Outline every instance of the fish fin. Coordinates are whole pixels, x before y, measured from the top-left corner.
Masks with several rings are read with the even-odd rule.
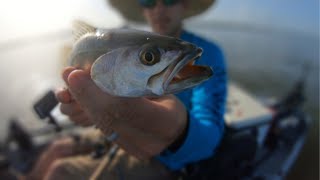
[[[72,25],[72,29],[73,37],[74,41],[77,41],[81,37],[86,34],[88,33],[92,33],[96,32],[97,28],[92,26],[85,22],[80,20],[77,20],[73,21]]]

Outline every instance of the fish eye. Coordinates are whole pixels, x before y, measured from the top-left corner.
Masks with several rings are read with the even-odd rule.
[[[144,56],[144,59],[148,62],[152,62],[154,58],[154,56],[152,52],[146,52]]]
[[[145,65],[153,65],[160,61],[160,53],[158,49],[156,48],[150,48],[143,50],[140,54],[140,61]]]

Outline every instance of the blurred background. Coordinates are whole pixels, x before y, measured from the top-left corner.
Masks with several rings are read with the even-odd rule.
[[[307,102],[305,108],[313,120],[306,143],[288,179],[307,179],[314,180],[319,179],[319,46],[319,0],[284,0],[280,1],[276,0],[261,1],[251,0],[236,1],[232,0],[220,0],[203,15],[186,20],[185,27],[189,30],[218,43],[223,48],[227,60],[230,79],[257,96],[276,97],[282,97],[303,74],[307,73]],[[49,89],[64,86],[59,75],[64,65],[65,56],[70,46],[72,38],[70,22],[77,17],[87,21],[96,26],[108,28],[118,28],[126,23],[118,13],[114,10],[103,0],[57,0],[53,1],[45,0],[1,0],[0,13],[0,96],[1,100],[0,109],[0,142],[6,135],[7,124],[11,118],[16,118],[29,128],[33,129],[46,126],[45,122],[40,122],[32,110],[33,103]]]

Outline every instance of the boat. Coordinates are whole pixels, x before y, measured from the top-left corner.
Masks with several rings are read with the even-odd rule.
[[[304,80],[300,79],[294,86],[288,94],[278,101],[271,100],[264,98],[260,99],[252,95],[240,87],[234,84],[229,85],[227,104],[227,111],[225,117],[226,126],[225,135],[220,146],[213,157],[187,166],[184,171],[184,179],[220,179],[245,180],[249,179],[260,180],[280,180],[285,179],[293,166],[304,144],[311,120],[309,116],[303,111],[303,104],[305,100],[304,93]]]

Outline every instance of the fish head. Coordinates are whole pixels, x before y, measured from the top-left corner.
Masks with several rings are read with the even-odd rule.
[[[126,37],[128,33],[118,37],[117,43],[122,42],[122,46],[115,48],[100,56],[91,66],[91,77],[100,89],[112,95],[129,97],[152,96],[158,96],[180,92],[185,89],[193,87],[208,79],[212,74],[211,68],[206,66],[197,66],[193,65],[194,60],[198,59],[202,53],[202,49],[192,44],[176,38],[158,35],[153,33],[139,32],[135,34],[129,33],[131,37]],[[129,42],[124,42],[126,38]]]

